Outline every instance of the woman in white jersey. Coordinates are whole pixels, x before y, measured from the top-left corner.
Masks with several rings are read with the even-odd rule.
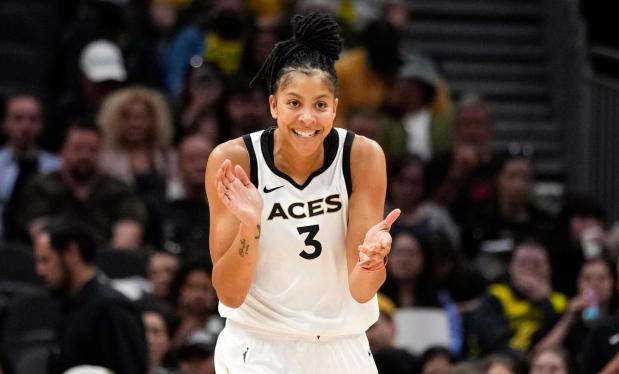
[[[278,126],[223,143],[211,153],[207,166],[205,180],[211,216],[210,247],[213,264],[212,282],[220,301],[219,312],[227,320],[216,346],[215,362],[217,373],[317,373],[377,373],[365,333],[378,317],[376,293],[386,277],[385,264],[391,245],[390,226],[401,213],[396,209],[383,219],[386,184],[385,157],[379,145],[373,141],[333,127],[337,107],[335,62],[342,48],[338,25],[328,16],[314,13],[306,16],[296,16],[293,21],[294,37],[276,45],[256,77],[265,80],[270,93],[269,107]]]

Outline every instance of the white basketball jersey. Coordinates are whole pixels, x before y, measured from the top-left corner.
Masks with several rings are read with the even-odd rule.
[[[353,299],[349,290],[346,254],[346,239],[348,215],[348,200],[351,189],[350,166],[350,149],[355,134],[341,129],[333,129],[324,141],[324,165],[312,174],[302,186],[275,167],[273,160],[273,137],[275,128],[248,134],[244,138],[250,158],[251,179],[262,195],[264,202],[262,216],[257,269],[252,285],[244,302],[239,308],[233,309],[219,303],[220,314],[240,324],[278,334],[336,336],[364,333],[378,318],[378,305],[375,297],[362,305]]]

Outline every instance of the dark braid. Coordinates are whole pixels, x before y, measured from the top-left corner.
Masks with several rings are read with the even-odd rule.
[[[292,21],[293,31],[293,37],[284,41],[277,43],[250,84],[260,79],[265,79],[269,93],[275,93],[278,87],[278,82],[282,75],[292,70],[303,71],[308,71],[312,69],[318,69],[327,73],[334,90],[336,85],[336,75],[333,61],[337,60],[342,49],[343,41],[340,36],[340,27],[328,14],[311,13],[305,16],[298,15],[294,16]]]

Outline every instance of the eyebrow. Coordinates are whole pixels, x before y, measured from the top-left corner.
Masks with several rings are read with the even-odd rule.
[[[294,92],[287,92],[285,95],[293,96],[298,98],[302,98],[302,96],[301,95]],[[315,97],[314,100],[320,99],[330,96],[327,94],[323,94]]]

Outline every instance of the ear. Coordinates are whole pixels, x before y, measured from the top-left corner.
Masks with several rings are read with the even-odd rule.
[[[277,100],[275,96],[271,94],[269,97],[269,102],[270,112],[273,119],[277,119],[277,114],[278,116],[277,109]]]

